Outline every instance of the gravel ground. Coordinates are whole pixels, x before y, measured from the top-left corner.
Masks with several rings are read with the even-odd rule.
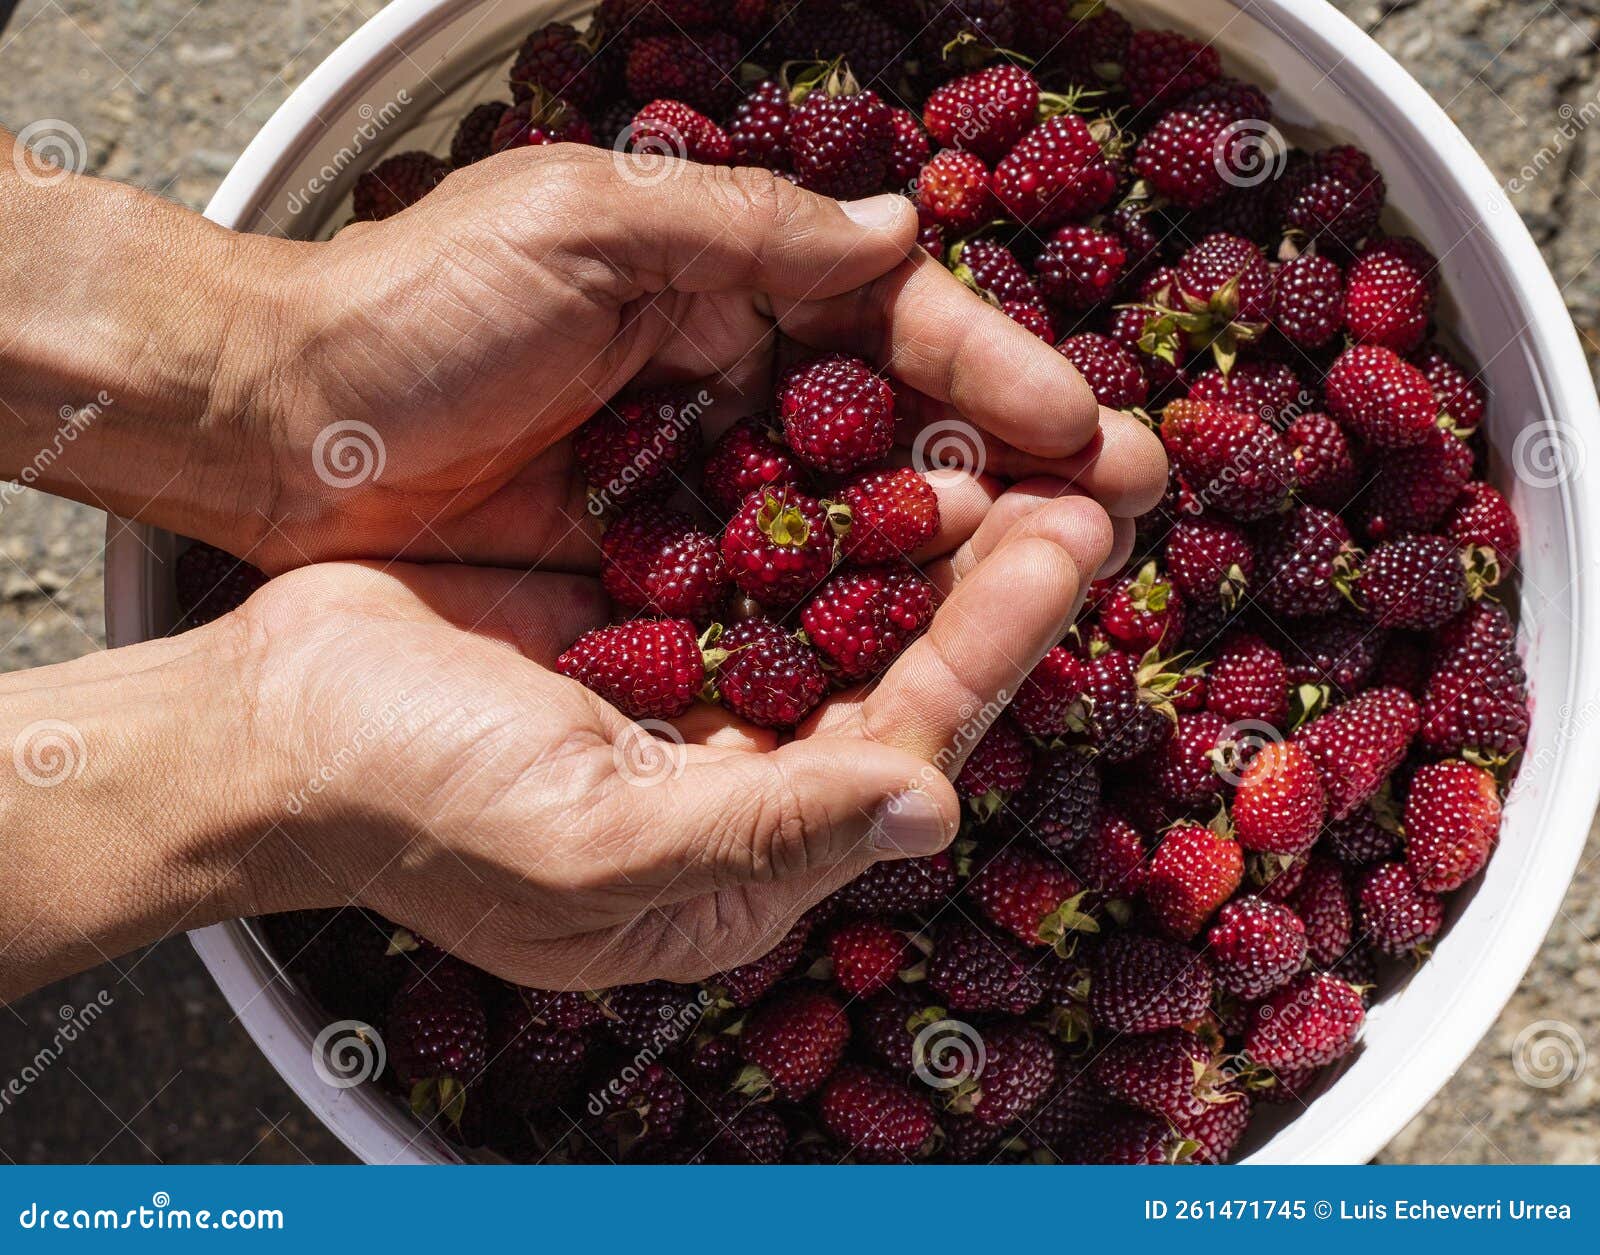
[[[101,1019],[15,1100],[0,1107],[0,1156],[16,1162],[330,1162],[350,1159],[257,1054],[183,938],[37,992],[0,1014],[0,1078],[18,1076],[73,1011],[99,999]],[[259,126],[307,71],[380,6],[379,0],[232,0],[227,4],[195,4],[190,0],[25,0],[0,40],[0,119],[13,130],[42,119],[65,119],[86,137],[89,169],[200,207]],[[1375,35],[1451,113],[1501,176],[1510,179],[1534,153],[1546,152],[1543,172],[1513,194],[1555,273],[1594,361],[1600,353],[1600,128],[1582,128],[1600,104],[1600,0],[1338,0],[1338,6]],[[1395,1163],[1600,1163],[1600,835],[1592,834],[1584,865],[1537,960],[1491,1033],[1449,1085],[1382,1155]],[[68,659],[103,645],[100,593],[103,514],[72,504],[23,493],[0,514],[0,666],[10,671]],[[1528,1083],[1529,1038],[1549,1040],[1548,1021],[1574,1049],[1577,1075],[1549,1088]],[[1598,1057],[1581,1067],[1584,1044]]]

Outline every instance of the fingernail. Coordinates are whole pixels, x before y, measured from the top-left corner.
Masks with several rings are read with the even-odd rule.
[[[873,849],[896,852],[911,857],[920,857],[937,853],[948,844],[949,838],[944,817],[932,798],[918,789],[909,789],[890,796],[880,803],[874,814],[871,841]]]
[[[898,194],[888,193],[858,200],[841,202],[841,208],[847,217],[863,228],[878,230],[889,228],[906,212],[907,200]]]

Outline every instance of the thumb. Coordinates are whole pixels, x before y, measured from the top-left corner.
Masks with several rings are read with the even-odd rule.
[[[813,878],[819,870],[848,862],[857,870],[874,860],[926,856],[944,848],[955,836],[960,821],[960,804],[946,776],[923,760],[905,751],[859,739],[819,737],[793,742],[767,754],[734,753],[715,761],[698,761],[672,783],[657,839],[668,848],[655,853],[678,870],[670,895],[688,897],[734,886]]]
[[[589,175],[600,183],[581,237],[600,261],[630,269],[642,286],[690,292],[749,290],[792,299],[823,298],[853,290],[896,268],[916,245],[916,214],[908,199],[893,193],[845,203],[807,191],[761,168],[709,166],[652,154],[606,153],[595,159]]]

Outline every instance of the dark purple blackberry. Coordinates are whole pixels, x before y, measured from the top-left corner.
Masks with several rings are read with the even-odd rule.
[[[503,101],[491,101],[477,104],[461,119],[450,146],[451,167],[460,169],[493,154],[492,139],[501,119],[510,105]]]
[[[1094,831],[1100,812],[1101,776],[1096,756],[1081,747],[1067,746],[1039,754],[1027,785],[1008,804],[1008,821],[1014,823],[1017,829],[1030,835],[1048,850],[1059,853],[1069,850]]]

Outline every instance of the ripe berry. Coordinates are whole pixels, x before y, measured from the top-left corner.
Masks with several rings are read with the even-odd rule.
[[[1389,349],[1374,345],[1355,345],[1344,352],[1329,369],[1325,381],[1328,412],[1353,435],[1383,449],[1400,448],[1423,442],[1434,428],[1438,408],[1431,385],[1423,374]]]
[[[1027,783],[1033,764],[1033,750],[1013,720],[1002,713],[990,726],[969,752],[954,782],[958,795],[967,800],[983,800],[992,798],[995,803],[1020,789]]]
[[[1068,225],[1057,230],[1045,244],[1036,263],[1038,283],[1047,296],[1073,310],[1087,309],[1110,298],[1123,272],[1126,256],[1121,241],[1111,233],[1080,225]]]
[[[1010,62],[1001,62],[942,84],[928,95],[922,117],[930,135],[945,149],[965,150],[990,165],[1003,159],[1034,124],[1040,96],[1038,85],[1029,72]]]
[[[1200,43],[1172,30],[1136,30],[1129,41],[1123,65],[1123,84],[1136,110],[1151,104],[1170,104],[1219,78],[1221,74],[1220,56],[1214,46]]]
[[[848,995],[862,996],[890,986],[911,960],[913,953],[905,934],[886,924],[872,919],[844,924],[829,937],[828,953],[833,966],[833,979]]]
[[[1495,778],[1484,768],[1455,759],[1423,766],[1412,779],[1405,807],[1406,861],[1422,891],[1445,892],[1458,888],[1482,870],[1498,834],[1501,809]]]
[[[578,428],[573,437],[573,452],[590,488],[592,501],[606,508],[618,508],[640,500],[664,495],[676,487],[702,441],[698,410],[673,394],[652,391],[627,400],[614,400]]]
[[[1181,638],[1184,618],[1184,599],[1160,573],[1154,560],[1146,563],[1133,575],[1116,582],[1097,583],[1094,605],[1097,622],[1113,643],[1130,653],[1141,656],[1148,650],[1164,645],[1171,647]]]
[[[1460,612],[1467,600],[1467,575],[1460,554],[1453,542],[1434,536],[1410,536],[1380,544],[1369,555],[1357,589],[1367,613],[1382,627],[1428,630],[1438,627]]]
[[[704,114],[678,101],[659,99],[647,104],[636,113],[628,129],[630,151],[672,155],[705,164],[720,165],[729,163],[732,153],[731,141],[724,130]]]
[[[991,934],[959,918],[947,918],[939,927],[927,968],[927,987],[953,1012],[1003,1011],[1018,1015],[1027,1013],[1041,1001],[1044,993],[1031,952],[1018,941],[1003,935]]]
[[[819,1118],[825,1130],[847,1151],[866,1163],[903,1163],[923,1155],[936,1127],[930,1101],[882,1073],[856,1064],[846,1064],[831,1078],[819,1101]]]
[[[1295,735],[1295,740],[1316,761],[1327,797],[1329,818],[1342,819],[1371,798],[1403,759],[1420,723],[1417,704],[1409,695],[1395,688],[1370,689],[1307,723]]]
[[[1207,236],[1185,252],[1178,265],[1175,278],[1175,288],[1191,312],[1209,312],[1215,325],[1225,326],[1236,321],[1253,324],[1264,322],[1271,317],[1273,296],[1271,271],[1260,248],[1249,240],[1226,232],[1217,232]]]
[[[1305,349],[1319,348],[1333,340],[1343,325],[1345,313],[1345,278],[1337,262],[1325,256],[1309,253],[1300,255],[1281,265],[1275,277],[1274,325],[1292,344]]]
[[[1167,537],[1164,558],[1164,567],[1173,585],[1192,607],[1218,605],[1230,607],[1237,603],[1250,586],[1255,566],[1255,552],[1244,529],[1230,520],[1208,515],[1179,517]]]
[[[1428,753],[1440,756],[1460,755],[1470,750],[1488,756],[1510,756],[1524,748],[1529,728],[1527,677],[1515,648],[1514,629],[1504,608],[1494,602],[1476,602],[1439,634],[1437,657],[1423,697],[1419,743]]]
[[[1040,1029],[1019,1021],[1006,1020],[988,1024],[981,1034],[984,1051],[969,1083],[956,1086],[950,1109],[968,1115],[982,1127],[998,1130],[1028,1115],[1052,1093],[1057,1082],[1056,1050],[1050,1038]]]
[[[1352,339],[1358,343],[1381,345],[1400,353],[1409,353],[1419,347],[1426,335],[1433,311],[1434,296],[1426,280],[1409,261],[1392,252],[1371,252],[1362,255],[1351,266],[1348,273],[1345,312],[1346,327]]]
[[[720,437],[707,455],[702,476],[701,495],[715,512],[725,518],[731,516],[752,493],[765,489],[803,488],[806,470],[781,441],[770,417],[754,416],[742,419]]]
[[[450,151],[450,161],[453,168],[460,169],[494,154],[493,137],[500,121],[510,106],[503,101],[487,101],[477,105],[462,118],[452,139]]]
[[[1059,336],[1055,315],[1041,299],[1022,301],[1008,301],[1002,303],[1001,310],[1009,318],[1048,344],[1054,344]]]
[[[956,149],[944,149],[923,166],[917,179],[916,198],[919,212],[951,234],[962,235],[975,230],[994,216],[992,178],[988,168],[976,155]]]
[[[1402,837],[1397,824],[1384,822],[1369,808],[1363,807],[1341,820],[1333,820],[1328,823],[1317,849],[1332,855],[1346,867],[1360,867],[1394,858],[1401,849]]]
[[[736,1007],[750,1007],[761,1001],[777,984],[793,970],[801,958],[812,929],[811,916],[802,917],[770,950],[754,959],[712,977],[708,983],[720,993],[722,999]]]
[[[710,116],[721,116],[739,95],[737,72],[742,50],[740,39],[726,32],[712,31],[690,35],[674,33],[648,35],[634,40],[628,49],[624,71],[629,94],[640,103],[660,98],[676,99]]]
[[[519,48],[509,74],[509,82],[514,103],[523,103],[538,89],[587,110],[596,105],[612,85],[607,81],[606,62],[597,56],[575,27],[565,22],[550,22],[530,33]]]
[[[1274,993],[1262,1007],[1245,1039],[1245,1050],[1250,1059],[1268,1068],[1292,1070],[1331,1063],[1349,1050],[1365,1016],[1359,994],[1348,982],[1324,973],[1305,973]]]
[[[1095,1025],[1111,1033],[1148,1033],[1196,1023],[1207,1013],[1212,999],[1213,977],[1206,960],[1181,944],[1142,934],[1118,933],[1103,943],[1091,957],[1090,1006]]]
[[[850,1024],[840,1004],[831,997],[811,989],[799,989],[761,1003],[751,1013],[740,1035],[740,1055],[756,1070],[741,1078],[741,1088],[754,1093],[769,1088],[785,1100],[800,1100],[818,1089],[838,1064],[850,1035]]]
[[[872,90],[854,90],[854,82],[840,82],[813,91],[791,108],[788,135],[792,166],[801,187],[843,200],[855,199],[879,191],[888,179],[896,131],[890,109]]]
[[[1464,367],[1447,352],[1435,345],[1424,348],[1414,359],[1414,364],[1429,382],[1437,410],[1450,416],[1461,430],[1470,430],[1482,426],[1486,413],[1486,398],[1477,374]]]
[[[835,353],[798,366],[786,375],[779,393],[778,409],[789,445],[806,465],[842,475],[884,457],[893,445],[895,425],[895,398],[888,382],[861,359]]]
[[[1202,500],[1238,521],[1250,522],[1276,512],[1286,501],[1295,484],[1293,461],[1281,436],[1257,416],[1229,410],[1205,401],[1182,399],[1167,404],[1161,427],[1162,439],[1179,472]]]
[[[981,237],[963,241],[952,250],[952,268],[957,277],[980,293],[1000,302],[1013,301],[1038,301],[1042,294],[1035,280],[1010,248],[995,240]]]
[[[1188,395],[1192,398],[1257,415],[1277,429],[1283,428],[1304,402],[1306,395],[1299,379],[1289,367],[1281,362],[1239,361],[1227,375],[1217,368],[1197,373],[1191,380]]]
[[[765,728],[786,729],[796,726],[821,702],[830,685],[817,654],[790,631],[761,617],[742,621],[725,630],[716,641],[716,649],[727,653],[716,669],[716,689],[723,704],[742,718]]]
[[[1285,174],[1277,189],[1283,225],[1298,231],[1320,246],[1352,251],[1359,242],[1373,232],[1387,192],[1384,181],[1365,153],[1346,145],[1322,150]]]
[[[894,137],[889,158],[889,185],[910,196],[918,176],[932,156],[932,144],[916,115],[906,108],[895,107],[890,110]]]
[[[1403,957],[1430,943],[1442,927],[1444,911],[1443,898],[1418,888],[1411,868],[1404,863],[1388,862],[1368,868],[1357,881],[1356,896],[1357,917],[1362,934],[1376,951],[1391,957]]]
[[[1141,683],[1141,668],[1131,656],[1119,650],[1110,649],[1083,662],[1081,672],[1085,696],[1090,699],[1089,730],[1100,755],[1110,762],[1125,762],[1158,745],[1170,732],[1171,722],[1154,707],[1154,697],[1146,701],[1148,689]]]
[[[357,178],[352,195],[353,219],[360,221],[374,221],[388,218],[419,201],[451,172],[449,165],[433,155],[422,152],[405,152],[379,162]]]
[[[1305,685],[1324,686],[1334,695],[1348,697],[1366,687],[1377,664],[1379,648],[1385,643],[1386,633],[1349,609],[1320,619],[1294,626],[1285,647],[1289,684],[1295,688]]]
[[[1354,556],[1349,531],[1339,515],[1315,506],[1301,504],[1277,520],[1265,531],[1257,552],[1257,572],[1254,586],[1257,603],[1271,616],[1282,619],[1310,618],[1330,614],[1342,604],[1340,587],[1348,578]]]
[[[782,609],[791,606],[815,589],[827,576],[833,562],[834,540],[825,505],[791,487],[751,493],[730,520],[721,540],[721,554],[734,584],[763,606]]]
[[[790,164],[787,134],[789,111],[788,94],[780,81],[768,79],[754,85],[733,111],[726,128],[731,152],[731,165],[757,166],[776,172],[788,171]]]
[[[848,509],[849,527],[839,543],[843,559],[864,564],[906,558],[933,539],[939,529],[940,519],[937,493],[925,477],[911,468],[896,468],[887,470],[867,472],[848,482],[835,495],[836,504]]]
[[[1290,896],[1290,904],[1303,923],[1307,942],[1306,950],[1313,963],[1325,968],[1331,967],[1349,950],[1352,936],[1352,907],[1344,882],[1344,871],[1337,862],[1321,857],[1309,860],[1303,879]]]
[[[1484,481],[1474,481],[1465,484],[1448,509],[1440,525],[1442,532],[1459,547],[1484,546],[1490,548],[1503,573],[1514,569],[1520,553],[1520,527],[1508,501],[1496,488]]]
[[[521,998],[511,998],[496,1018],[489,1038],[486,1080],[490,1099],[520,1117],[550,1110],[573,1096],[581,1079],[589,1052],[590,1034],[544,1024]]]
[[[1120,1037],[1106,1044],[1093,1059],[1091,1076],[1111,1098],[1130,1106],[1178,1123],[1199,1117],[1208,1104],[1216,1100],[1218,1078],[1210,1052],[1195,1034],[1177,1027],[1147,1035]]]
[[[469,1088],[479,1082],[487,1063],[488,1021],[478,990],[476,973],[453,960],[445,958],[429,972],[412,977],[395,997],[389,1009],[384,1035],[390,1065],[409,1094],[414,1111],[441,1114],[453,1125],[460,1126]]]
[[[1062,735],[1083,722],[1088,715],[1078,657],[1065,647],[1057,646],[1049,650],[1020,685],[1010,707],[1011,714],[1024,731],[1036,737],[1049,738]]]
[[[1073,849],[1093,832],[1100,813],[1101,776],[1096,756],[1079,746],[1063,745],[1041,751],[1026,788],[1012,798],[1007,808],[1019,831],[1026,833],[1056,855]]]
[[[1185,209],[1200,209],[1223,198],[1233,185],[1227,180],[1232,171],[1230,129],[1237,120],[1221,110],[1204,108],[1197,110],[1175,109],[1163,115],[1140,142],[1134,161],[1135,170],[1157,194]]]
[[[1284,855],[1297,855],[1312,847],[1321,830],[1326,802],[1316,763],[1304,748],[1292,742],[1268,742],[1244,767],[1235,796],[1231,817],[1239,843],[1246,849]]]
[[[830,901],[846,913],[875,917],[923,913],[940,905],[957,890],[958,879],[952,858],[946,851],[922,858],[894,860],[876,863],[858,877],[835,892]]]
[[[555,660],[558,673],[578,681],[633,718],[672,719],[688,711],[705,682],[705,665],[693,624],[683,620],[635,620],[594,629],[582,635]]]
[[[1161,796],[1181,809],[1192,810],[1200,808],[1220,794],[1224,783],[1217,770],[1217,760],[1230,731],[1226,721],[1209,711],[1202,710],[1179,715],[1173,733],[1145,760],[1150,782]]]
[[[1230,634],[1218,648],[1207,674],[1206,707],[1229,724],[1251,723],[1279,728],[1287,726],[1289,711],[1289,678],[1283,655],[1259,636],[1243,631]]]
[[[1307,954],[1306,928],[1299,917],[1287,907],[1252,896],[1242,896],[1224,904],[1207,935],[1207,954],[1217,983],[1231,993],[1248,1000],[1257,1000],[1285,983],[1299,971]]]
[[[726,596],[730,583],[714,537],[696,528],[688,516],[649,500],[631,507],[612,522],[602,537],[602,579],[606,590],[618,607],[627,613],[686,619],[701,625],[711,622]]]
[[[1224,1100],[1207,1103],[1200,1114],[1182,1122],[1180,1129],[1186,1143],[1192,1147],[1190,1153],[1192,1162],[1218,1164],[1226,1162],[1252,1119],[1253,1100],[1250,1093],[1242,1090],[1223,1089]]]
[[[1076,843],[1064,857],[1068,866],[1087,888],[1115,897],[1132,898],[1142,892],[1147,876],[1147,854],[1143,837],[1133,825],[1110,809],[1103,809],[1092,831]]]
[[[1178,940],[1192,940],[1217,908],[1237,890],[1245,872],[1240,843],[1200,825],[1186,822],[1168,829],[1151,860],[1144,896],[1159,929]]]
[[[1359,474],[1355,456],[1342,427],[1326,413],[1315,412],[1296,416],[1284,433],[1290,446],[1301,496],[1312,504],[1336,511],[1346,508],[1359,486]]]
[[[1134,354],[1109,337],[1093,332],[1083,332],[1064,339],[1057,346],[1058,351],[1069,360],[1088,384],[1099,405],[1115,409],[1128,409],[1143,406],[1149,398],[1149,385],[1144,372]]]
[[[1082,219],[1104,208],[1116,192],[1119,177],[1087,123],[1074,114],[1052,116],[1028,132],[994,168],[994,188],[997,199],[1010,216],[1040,232],[1071,219]]]
[[[1011,843],[986,858],[969,880],[967,890],[985,918],[1031,947],[1053,945],[1085,918],[1068,906],[1083,888],[1074,876],[1056,860]]]
[[[853,682],[864,680],[880,673],[923,631],[932,617],[936,604],[936,590],[924,577],[908,567],[876,566],[842,571],[831,578],[803,609],[802,622],[809,639],[842,680]]]

